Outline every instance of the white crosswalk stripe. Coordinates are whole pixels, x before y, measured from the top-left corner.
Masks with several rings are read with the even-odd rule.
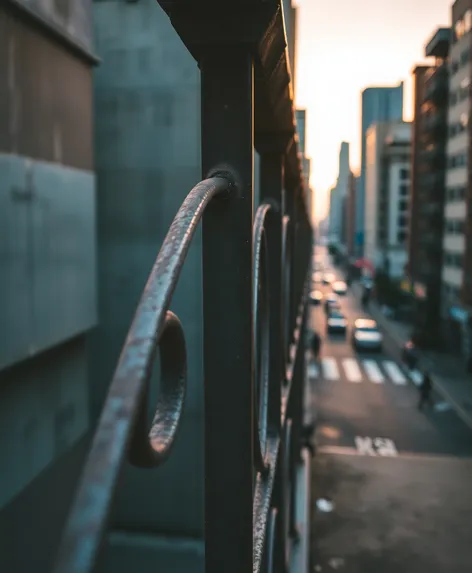
[[[383,384],[388,382],[398,385],[406,385],[409,377],[417,386],[423,378],[421,372],[417,371],[412,371],[408,373],[408,378],[397,363],[392,360],[358,359],[357,357],[323,357],[320,364],[315,363],[312,359],[308,360],[307,374],[310,379],[321,378],[322,380],[331,381],[343,380],[352,383],[370,382],[376,384]]]
[[[339,380],[339,372],[337,364],[335,358],[322,358],[322,371],[325,379],[330,380]]]
[[[343,368],[347,378],[349,382],[357,383],[362,381],[363,377],[362,373],[358,364],[357,360],[353,358],[345,358],[342,362]]]
[[[421,372],[417,370],[414,370],[409,372],[409,376],[413,383],[418,386],[422,383],[423,377],[422,373]]]
[[[368,377],[372,382],[377,383],[385,383],[385,378],[378,364],[375,360],[364,360],[363,363],[364,370],[365,370]]]
[[[319,370],[317,365],[313,362],[309,364],[308,369],[308,374],[309,378],[317,378],[319,374]]]
[[[399,385],[405,385],[407,382],[407,380],[400,368],[395,362],[391,361],[384,361],[383,366],[389,377],[394,384]]]

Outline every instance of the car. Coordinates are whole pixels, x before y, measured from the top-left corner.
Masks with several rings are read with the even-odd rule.
[[[314,290],[310,292],[310,302],[314,305],[320,305],[323,299],[323,294],[318,290]]]
[[[336,282],[332,283],[332,291],[338,295],[345,295],[347,291],[347,286],[345,282],[343,281],[334,281]]]
[[[375,351],[382,352],[383,338],[382,334],[379,330],[375,320],[364,318],[355,320],[352,332],[352,345],[356,350]]]
[[[327,334],[346,334],[347,328],[347,321],[345,317],[342,312],[338,309],[331,309],[327,317]]]
[[[335,276],[331,273],[324,273],[322,277],[322,281],[324,285],[328,285],[330,284],[335,280]]]
[[[330,308],[334,306],[339,307],[339,304],[337,296],[333,293],[332,293],[325,295],[325,311],[328,315]]]

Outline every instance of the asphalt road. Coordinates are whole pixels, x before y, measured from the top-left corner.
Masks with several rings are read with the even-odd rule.
[[[400,359],[398,349],[388,337],[384,338],[383,352],[375,354],[356,353],[350,343],[350,332],[345,338],[326,335],[326,321],[323,306],[311,309],[310,323],[323,337],[320,365],[309,364],[309,377],[314,390],[317,425],[316,435],[317,453],[313,465],[313,571],[341,570],[349,573],[392,572],[402,569],[402,573],[467,572],[472,568],[472,530],[466,516],[472,513],[472,432],[448,405],[435,396],[435,405],[422,411],[417,408],[418,390]],[[341,307],[351,325],[357,317],[368,317],[352,292],[341,299]],[[332,511],[325,512],[316,506],[316,500],[325,498],[333,503]],[[326,294],[332,287],[319,285],[314,287]],[[341,278],[325,257],[324,265]]]

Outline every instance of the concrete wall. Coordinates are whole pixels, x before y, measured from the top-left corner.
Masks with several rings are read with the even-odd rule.
[[[129,326],[149,273],[173,218],[190,189],[201,179],[200,138],[200,81],[198,67],[176,34],[167,17],[154,0],[144,0],[138,3],[102,2],[94,4],[96,49],[103,62],[95,74],[96,148],[96,164],[98,181],[99,285],[99,304],[100,324],[94,336],[93,385],[93,416],[98,416]],[[188,392],[182,428],[169,461],[158,470],[140,470],[129,467],[125,470],[114,516],[114,528],[124,531],[134,530],[137,535],[129,537],[129,544],[137,550],[145,538],[151,540],[150,553],[161,554],[162,544],[158,537],[162,532],[171,537],[203,539],[203,424],[201,246],[201,234],[197,232],[171,306],[181,319],[185,330],[188,352]],[[118,557],[120,542],[110,544],[113,549],[108,568],[125,566]],[[158,385],[156,374],[150,403],[154,403]]]
[[[0,453],[2,460],[0,479],[0,571],[19,573],[33,569],[38,573],[49,573],[64,519],[85,453],[89,423],[89,397],[86,334],[96,324],[95,245],[95,181],[93,169],[92,120],[92,95],[90,61],[61,44],[49,32],[48,26],[71,36],[84,48],[91,48],[90,13],[85,2],[23,1],[30,15],[6,2],[0,4],[0,259],[1,265],[0,300]],[[41,22],[35,19],[34,14],[41,15]]]
[[[92,0],[15,0],[18,4],[22,5],[28,10],[35,14],[45,22],[73,40],[81,46],[90,51],[92,50],[93,43],[92,32]]]

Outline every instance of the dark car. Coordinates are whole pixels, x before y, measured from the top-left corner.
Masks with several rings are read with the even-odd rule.
[[[338,309],[331,309],[327,317],[327,334],[346,334],[347,328],[347,321],[343,313]]]
[[[331,293],[326,295],[325,300],[325,311],[327,315],[331,307],[335,306],[339,307],[338,297],[335,294]]]
[[[316,305],[320,305],[323,299],[323,295],[321,291],[317,290],[314,290],[310,292],[310,300],[311,304]]]

